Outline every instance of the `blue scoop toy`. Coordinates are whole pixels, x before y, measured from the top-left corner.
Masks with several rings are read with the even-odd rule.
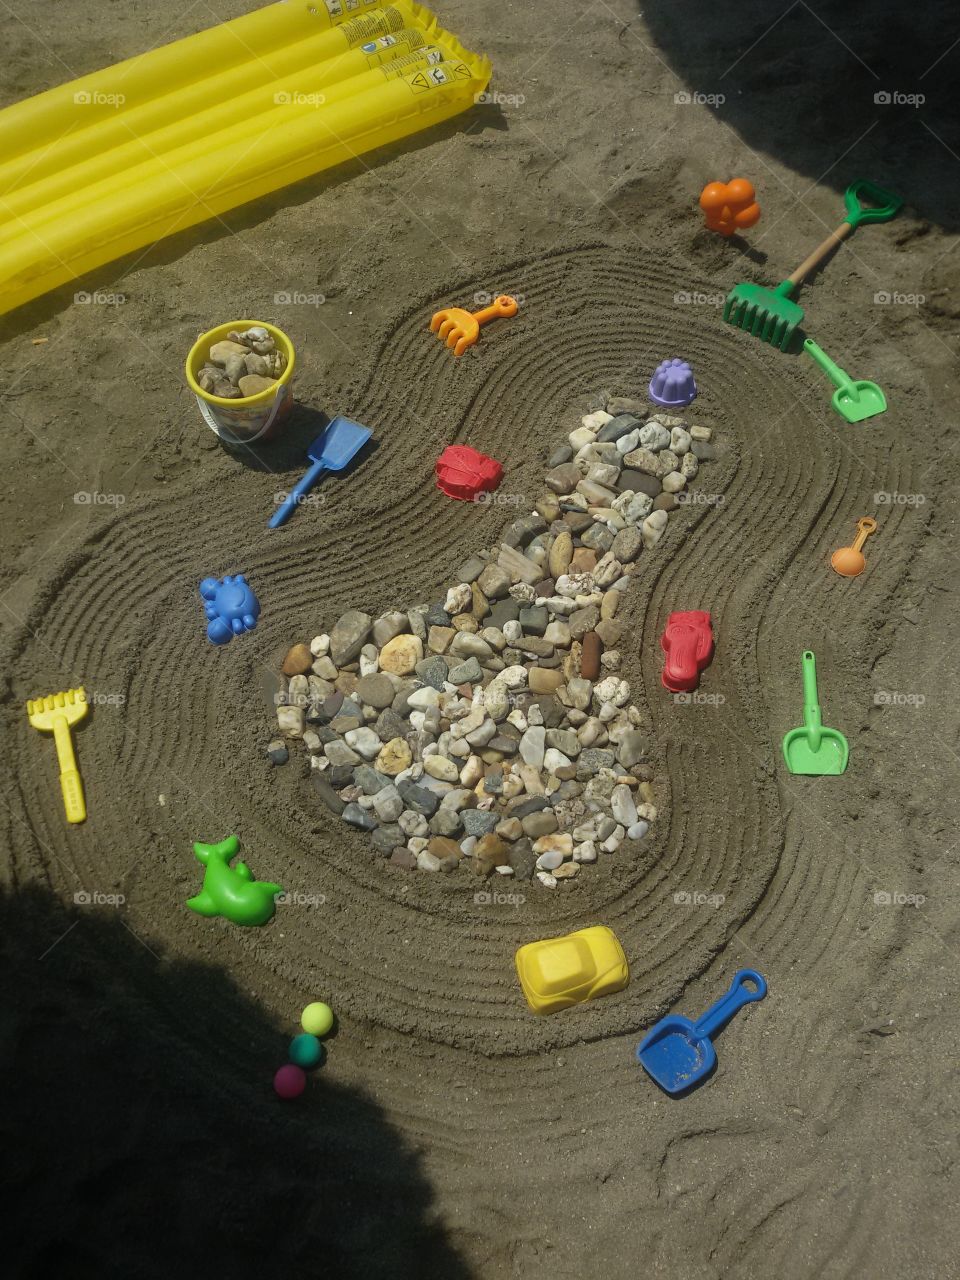
[[[336,416],[306,450],[308,458],[313,464],[287,496],[268,521],[268,527],[275,528],[283,525],[305,496],[318,481],[325,471],[342,471],[371,437],[373,430],[341,416]]]
[[[714,1068],[717,1059],[711,1038],[745,1005],[763,998],[768,990],[764,978],[755,970],[743,969],[735,974],[729,991],[700,1017],[696,1023],[680,1015],[669,1015],[656,1024],[637,1047],[636,1058],[658,1085],[670,1094],[681,1094],[701,1080]]]

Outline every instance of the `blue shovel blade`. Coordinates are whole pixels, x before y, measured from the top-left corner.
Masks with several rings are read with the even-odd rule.
[[[344,470],[371,437],[373,430],[338,415],[310,445],[307,450],[307,455],[312,465],[268,521],[269,527],[276,528],[284,524],[300,502],[326,471],[337,472]]]
[[[711,1040],[697,1036],[694,1024],[685,1017],[674,1015],[661,1020],[638,1046],[635,1056],[650,1076],[668,1093],[679,1093],[689,1087],[711,1071],[717,1059]]]
[[[316,438],[308,448],[307,455],[311,462],[323,464],[324,470],[336,471],[344,469],[371,437],[372,430],[345,417],[337,416],[327,426],[321,435]]]
[[[707,1076],[716,1064],[716,1055],[711,1039],[743,1005],[762,999],[768,987],[762,976],[754,970],[744,969],[735,974],[728,992],[716,1002],[694,1023],[681,1015],[670,1015],[658,1022],[636,1048],[637,1060],[660,1087],[670,1094],[680,1094]]]

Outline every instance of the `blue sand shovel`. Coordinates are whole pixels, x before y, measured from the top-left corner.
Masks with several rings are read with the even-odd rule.
[[[372,430],[341,416],[336,416],[308,448],[307,457],[313,464],[268,521],[269,528],[276,528],[284,524],[306,494],[312,489],[325,471],[343,471],[372,435]]]
[[[716,1055],[711,1039],[744,1005],[762,999],[768,989],[763,977],[755,970],[745,969],[737,972],[727,993],[706,1011],[695,1024],[683,1016],[670,1015],[658,1022],[637,1047],[636,1058],[654,1081],[670,1094],[683,1093],[704,1078],[716,1065]]]

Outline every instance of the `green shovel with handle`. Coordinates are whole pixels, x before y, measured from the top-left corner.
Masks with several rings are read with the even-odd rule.
[[[818,697],[815,654],[808,650],[802,654],[804,701],[804,725],[791,730],[784,736],[782,746],[787,768],[793,774],[817,776],[842,774],[847,767],[849,749],[847,739],[836,729],[823,726]]]
[[[854,380],[841,368],[831,360],[817,343],[807,337],[802,348],[828,376],[836,388],[831,400],[833,407],[848,423],[856,423],[885,412],[887,407],[883,390],[876,384],[867,380]]]

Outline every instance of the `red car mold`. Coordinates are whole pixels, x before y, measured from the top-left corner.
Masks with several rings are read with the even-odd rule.
[[[678,611],[670,614],[660,644],[666,656],[662,677],[663,686],[673,692],[690,692],[697,688],[701,672],[709,663],[713,655],[714,647],[710,613],[706,611]]]

